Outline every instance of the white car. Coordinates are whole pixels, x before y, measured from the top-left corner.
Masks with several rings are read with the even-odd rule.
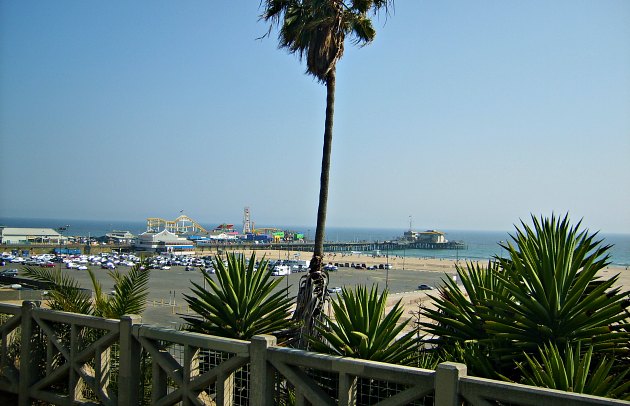
[[[342,288],[340,287],[332,287],[327,289],[328,293],[340,293],[342,292]]]
[[[77,270],[86,270],[88,269],[87,266],[83,265],[79,265],[77,268]]]

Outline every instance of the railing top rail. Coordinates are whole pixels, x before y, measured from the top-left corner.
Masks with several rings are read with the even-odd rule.
[[[592,406],[596,405],[609,406],[629,406],[630,402],[626,401],[595,396],[577,393],[567,392],[560,390],[538,387],[516,383],[497,381],[491,379],[469,376],[461,377],[459,385],[461,394],[465,397],[469,395],[482,397],[486,399],[493,400],[516,403],[522,405],[560,404],[568,406]]]
[[[21,307],[22,306],[13,304],[5,303],[0,303],[0,314],[11,314],[15,315],[20,313],[21,311]]]
[[[272,347],[268,349],[270,360],[278,361],[293,365],[331,372],[341,372],[361,377],[366,377],[398,383],[405,384],[412,384],[417,383],[419,379],[428,380],[433,382],[435,378],[435,371],[408,366],[397,365],[382,362],[358,359],[311,352],[296,349],[281,347]]]
[[[118,330],[120,325],[120,320],[114,319],[107,319],[99,317],[74,313],[39,308],[35,308],[33,311],[33,315],[43,320],[79,325],[94,328],[112,330],[110,331]]]
[[[147,339],[168,341],[173,343],[192,346],[200,348],[225,352],[234,353],[241,355],[249,354],[249,350],[250,342],[248,341],[234,339],[215,336],[192,332],[175,330],[148,325],[137,325],[133,327],[133,334],[138,338],[142,337]]]

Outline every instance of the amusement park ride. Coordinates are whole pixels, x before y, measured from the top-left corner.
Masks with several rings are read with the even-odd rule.
[[[207,230],[198,223],[186,215],[182,214],[173,221],[155,217],[147,218],[147,232],[158,232],[165,230],[181,236],[190,236],[215,235],[224,233],[234,235],[239,234],[235,230],[233,224],[224,223],[219,225],[211,231]],[[298,238],[304,238],[302,234],[291,232],[286,233],[278,228],[267,227],[265,228],[255,228],[254,222],[252,221],[249,207],[245,207],[243,214],[243,226],[242,235],[267,235],[275,241],[279,241],[290,235],[294,235]]]

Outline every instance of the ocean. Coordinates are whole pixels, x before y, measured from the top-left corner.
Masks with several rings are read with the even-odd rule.
[[[463,241],[467,249],[455,250],[408,250],[389,253],[393,255],[413,257],[483,260],[489,259],[496,255],[501,255],[503,250],[499,245],[500,241],[511,241],[510,234],[515,230],[503,231],[439,230],[446,233],[446,239],[453,241]],[[0,226],[15,227],[56,228],[69,225],[65,235],[82,236],[102,236],[113,230],[126,230],[137,235],[146,231],[146,221],[87,220],[57,219],[10,218],[0,217]],[[393,240],[403,235],[406,229],[386,228],[359,228],[337,227],[327,227],[326,240],[334,242],[349,242]],[[612,234],[600,233],[599,237],[607,244],[613,245],[610,250],[611,262],[616,265],[625,266],[630,266],[630,234]],[[315,227],[301,226],[274,226],[282,229],[303,232],[308,239],[314,238]],[[200,224],[207,229],[213,229],[218,224]],[[237,230],[240,224],[235,224]]]

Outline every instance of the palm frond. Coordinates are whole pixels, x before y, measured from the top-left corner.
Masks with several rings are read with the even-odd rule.
[[[33,279],[47,284],[49,293],[47,300],[48,304],[51,309],[84,314],[93,314],[93,308],[91,296],[88,292],[82,289],[76,280],[59,269],[55,268],[51,269],[43,268],[24,267],[24,271],[25,275]]]
[[[117,270],[113,270],[109,272],[109,276],[114,280],[114,285],[113,292],[102,309],[103,317],[114,318],[119,318],[126,314],[140,314],[145,310],[148,293],[148,285],[150,278],[150,272],[147,267],[143,267],[141,262],[132,267],[127,274],[122,274]]]

